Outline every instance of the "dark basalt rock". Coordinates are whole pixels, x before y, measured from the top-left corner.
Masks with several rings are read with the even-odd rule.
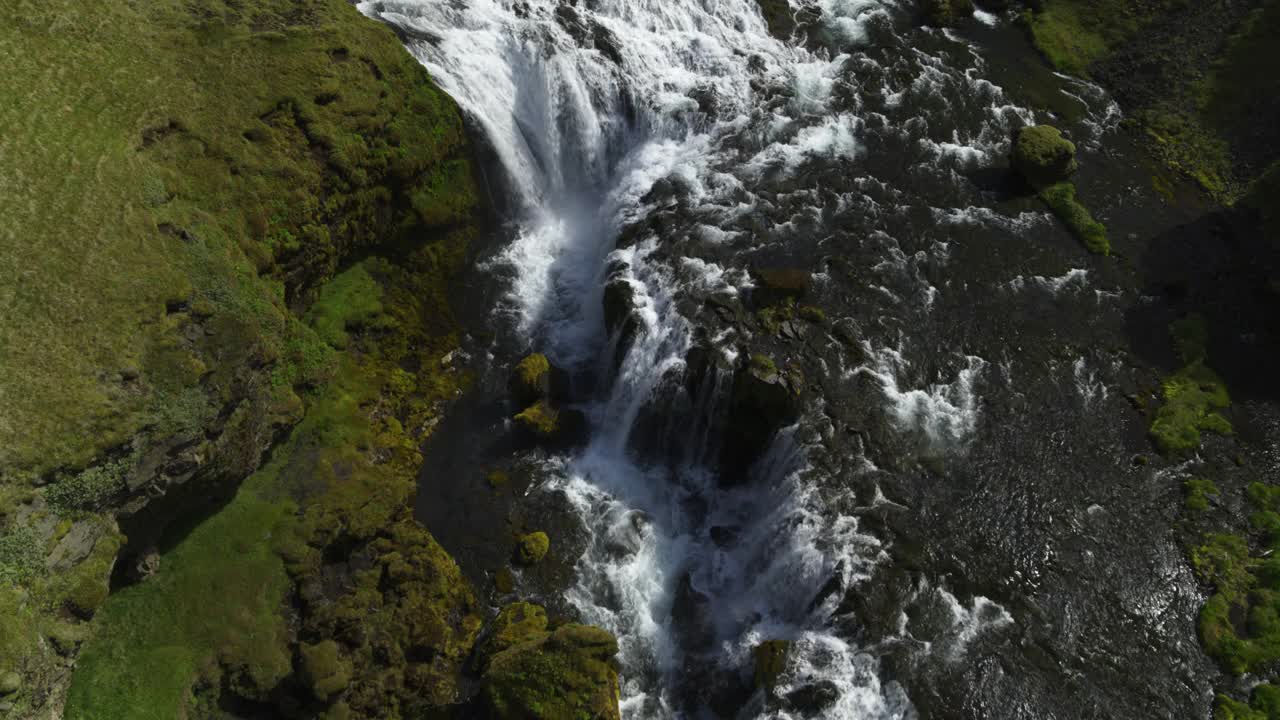
[[[798,395],[802,384],[779,371],[774,362],[766,356],[757,354],[735,373],[731,404],[724,434],[724,443],[721,453],[721,481],[728,483],[741,481],[750,465],[762,455],[774,433],[797,419],[799,410]]]
[[[754,668],[754,682],[758,688],[773,689],[785,668],[790,645],[790,641],[774,639],[765,641],[755,646],[752,652]]]
[[[632,314],[636,308],[635,297],[635,291],[629,281],[619,277],[615,277],[609,281],[605,287],[603,299],[604,320],[607,332],[611,337],[620,333],[622,337],[633,336],[636,328],[636,321]]]
[[[812,276],[809,271],[797,268],[754,268],[750,273],[756,285],[751,294],[752,301],[758,308],[781,302],[787,299],[797,299],[802,297],[809,291]]]

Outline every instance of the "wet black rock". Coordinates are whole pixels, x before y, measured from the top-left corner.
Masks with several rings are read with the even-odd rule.
[[[756,305],[761,307],[777,303],[787,299],[797,299],[804,296],[809,290],[812,278],[810,271],[796,268],[755,268],[750,272],[756,286],[752,291],[752,300]]]
[[[775,686],[786,666],[787,657],[790,647],[789,640],[765,640],[754,647],[752,652],[754,669],[753,677],[757,687],[771,689]]]
[[[799,409],[799,393],[802,383],[780,371],[770,357],[758,354],[753,356],[735,373],[731,404],[724,435],[724,443],[721,454],[721,481],[730,484],[741,481],[747,470],[769,445],[769,441],[777,430],[796,421]]]
[[[634,287],[625,278],[615,277],[606,284],[603,297],[603,305],[605,325],[609,335],[613,336],[619,333],[629,339],[634,333],[637,326],[633,313],[636,308]]]

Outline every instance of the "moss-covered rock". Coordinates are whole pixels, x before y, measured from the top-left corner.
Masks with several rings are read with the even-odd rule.
[[[502,609],[486,631],[486,639],[480,653],[480,657],[485,660],[497,654],[526,641],[541,639],[547,632],[549,624],[545,609],[538,605],[526,602],[517,602],[506,606]]]
[[[533,607],[522,604],[518,608],[500,613],[502,642],[493,645],[494,653],[484,656],[485,666],[478,706],[483,716],[495,720],[556,720],[567,719],[620,720],[618,679],[613,659],[618,649],[616,638],[599,628],[569,623],[551,631],[541,629],[546,618]]]
[[[1077,169],[1074,144],[1064,138],[1057,128],[1047,125],[1038,125],[1021,128],[1016,134],[1012,152],[1012,166],[1031,186],[1039,188],[1063,181]]]
[[[545,532],[537,531],[520,536],[518,541],[515,555],[518,562],[524,565],[532,565],[541,561],[546,555],[550,547],[549,537]]]
[[[350,663],[341,657],[338,644],[332,640],[326,640],[314,645],[303,644],[300,648],[300,672],[301,680],[315,696],[318,700],[325,701],[335,694],[346,689],[351,680],[351,670]]]
[[[1067,227],[1085,246],[1092,253],[1102,255],[1110,255],[1110,244],[1105,226],[1094,219],[1086,207],[1077,200],[1075,185],[1065,182],[1060,182],[1040,190],[1039,197]]]
[[[541,353],[532,353],[521,360],[513,370],[510,381],[511,391],[516,402],[521,406],[528,406],[551,398],[553,368],[547,357]]]
[[[20,690],[22,685],[21,677],[18,673],[11,671],[0,672],[0,696],[12,695]]]
[[[951,26],[972,15],[974,8],[972,0],[925,0],[924,5],[925,20],[930,24],[937,26]]]
[[[1248,703],[1241,702],[1222,694],[1218,695],[1215,713],[1215,720],[1277,720],[1280,716],[1280,687],[1267,683],[1262,683],[1253,688],[1252,695]]]
[[[752,651],[753,663],[753,677],[755,685],[760,688],[770,689],[774,687],[785,668],[788,654],[790,649],[790,642],[783,640],[767,640],[754,647]]]
[[[557,408],[549,400],[541,400],[514,415],[513,419],[519,432],[537,441],[555,444],[566,444],[579,442],[585,437],[587,429],[586,417],[581,411],[570,408]]]
[[[1209,509],[1211,502],[1211,498],[1215,499],[1220,496],[1220,490],[1211,480],[1200,478],[1192,478],[1185,481],[1184,486],[1186,493],[1185,505],[1188,511],[1195,512],[1203,512]]]
[[[1162,402],[1153,420],[1150,433],[1158,448],[1164,453],[1183,453],[1193,451],[1201,445],[1201,432],[1208,431],[1226,435],[1233,432],[1233,426],[1219,411],[1230,406],[1230,397],[1224,382],[1207,364],[1207,329],[1202,316],[1191,315],[1170,324],[1170,333],[1175,346],[1186,365],[1165,379],[1162,385]]]

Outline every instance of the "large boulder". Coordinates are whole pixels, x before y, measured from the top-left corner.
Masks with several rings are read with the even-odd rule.
[[[605,288],[603,298],[603,309],[606,329],[610,336],[621,330],[624,336],[633,335],[635,328],[635,320],[632,314],[636,308],[635,297],[635,290],[629,281],[624,278],[614,278],[609,281]]]
[[[546,555],[550,546],[549,536],[544,532],[537,531],[521,536],[518,541],[515,554],[517,561],[524,565],[532,565],[541,561]]]
[[[480,660],[484,669],[480,694],[477,700],[481,716],[493,720],[558,720],[562,718],[590,718],[594,720],[620,720],[618,676],[613,660],[619,648],[613,634],[599,628],[572,623],[550,630],[544,611],[534,605],[520,603],[504,609],[496,620]]]
[[[800,381],[794,373],[787,374],[780,371],[772,359],[757,353],[736,371],[721,457],[721,481],[731,483],[741,480],[749,467],[767,449],[774,434],[779,429],[796,421],[799,410]]]
[[[549,400],[540,400],[515,415],[513,419],[519,432],[535,441],[550,444],[574,444],[584,440],[587,432],[587,418],[581,411],[570,408],[556,408]]]
[[[301,669],[300,678],[318,700],[325,701],[348,687],[352,675],[350,663],[341,657],[340,648],[334,640],[325,640],[315,645],[302,644],[299,651]]]
[[[772,689],[785,669],[787,657],[790,647],[790,642],[783,640],[766,640],[755,646],[752,651],[754,668],[753,677],[755,685],[760,688]]]
[[[545,355],[541,353],[532,353],[521,360],[514,368],[509,382],[512,395],[518,405],[527,406],[542,400],[550,399],[554,390],[556,370]]]
[[[1077,169],[1075,145],[1063,137],[1057,128],[1047,125],[1036,125],[1022,128],[1015,138],[1012,157],[1012,166],[1032,187],[1041,188],[1064,180]]]
[[[809,271],[797,268],[755,268],[750,272],[755,285],[751,293],[753,302],[758,306],[763,307],[790,299],[794,300],[804,296],[810,288],[812,275]]]

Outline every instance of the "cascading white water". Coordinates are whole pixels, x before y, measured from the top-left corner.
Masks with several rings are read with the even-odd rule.
[[[679,282],[708,283],[732,294],[746,279],[694,257],[677,267],[652,258],[661,239],[649,236],[615,250],[617,233],[653,211],[644,198],[659,179],[678,179],[689,202],[709,208],[698,233],[711,246],[742,239],[724,225],[757,209],[744,184],[763,177],[788,177],[815,155],[856,163],[864,123],[857,98],[835,97],[853,62],[848,55],[808,50],[771,38],[755,0],[458,0],[384,0],[361,3],[361,10],[399,26],[413,38],[408,46],[486,134],[517,196],[516,238],[495,263],[512,274],[507,308],[523,334],[560,364],[581,369],[598,362],[606,341],[601,301],[606,266],[615,261],[634,291],[640,327],[609,389],[589,409],[594,439],[580,454],[554,460],[560,483],[592,536],[569,598],[586,619],[620,636],[624,716],[635,719],[700,715],[679,686],[692,665],[712,663],[730,673],[749,672],[751,648],[762,639],[787,638],[794,645],[780,691],[822,684],[833,696],[821,718],[902,718],[914,713],[900,688],[879,678],[877,661],[827,628],[840,596],[882,559],[882,548],[848,515],[830,509],[854,502],[847,496],[821,492],[806,472],[804,452],[789,431],[782,431],[745,486],[722,489],[701,455],[675,465],[632,458],[627,448],[637,417],[665,376],[682,368],[691,342],[689,324],[675,308]],[[864,369],[884,383],[903,417],[948,442],[973,428],[973,381],[983,362],[975,357],[956,385],[899,392],[892,362]],[[989,83],[959,75],[991,102],[990,121],[970,137],[920,143],[944,167],[978,163],[1002,149],[1011,118],[1020,117]],[[857,45],[895,5],[891,0],[821,0],[824,28],[844,46]],[[941,73],[923,53],[919,80],[892,93],[884,87],[886,108],[910,92],[932,93]],[[678,594],[692,589],[711,610],[692,622],[671,617]],[[744,717],[793,717],[758,704],[741,709]],[[703,401],[711,413],[716,400],[714,388]],[[741,149],[731,141],[752,137]]]

